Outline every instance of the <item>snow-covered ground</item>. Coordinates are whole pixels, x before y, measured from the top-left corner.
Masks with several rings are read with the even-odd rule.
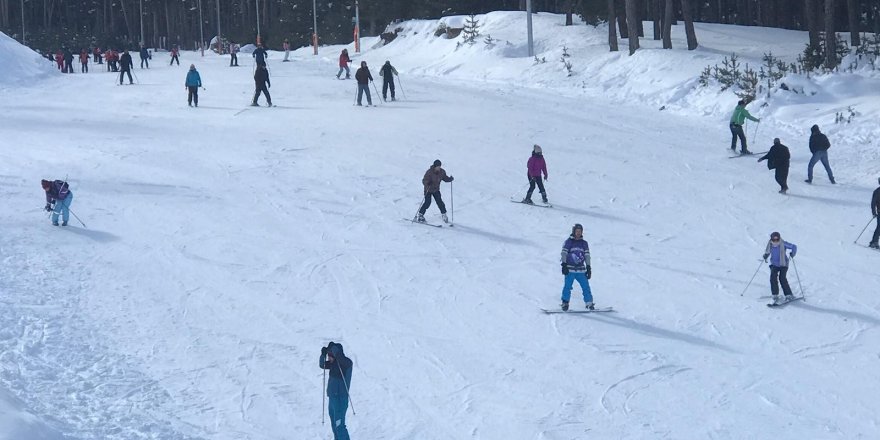
[[[513,49],[455,48],[455,42],[424,36],[437,22],[405,24],[422,30],[380,49],[365,38],[363,56],[374,71],[389,58],[401,72],[406,99],[372,108],[353,107],[354,81],[335,81],[337,47],[297,51],[291,64],[270,57],[274,108],[250,108],[252,61],[242,55],[242,67],[228,68],[228,59],[183,52],[179,68],[156,56],[151,70],[136,69],[139,86],[113,86],[115,77],[92,64],[93,72],[46,79],[1,92],[0,209],[0,394],[14,396],[4,414],[18,423],[37,423],[30,438],[121,439],[328,439],[330,426],[322,425],[320,346],[341,341],[355,362],[349,428],[357,439],[806,438],[876,438],[880,315],[876,253],[851,242],[869,219],[868,201],[878,175],[876,125],[867,122],[878,91],[874,75],[814,79],[824,96],[779,98],[755,113],[764,118],[755,151],[778,135],[792,148],[791,194],[779,196],[771,173],[751,158],[728,160],[730,96],[688,91],[700,70],[732,49],[774,45],[799,51],[803,35],[775,30],[699,25],[702,50],[692,53],[648,48],[633,58],[605,52],[603,29],[558,26],[561,17],[541,14],[535,19],[542,65],[522,55],[521,14],[497,13],[487,16],[486,32],[512,42]],[[615,306],[616,314],[544,316],[538,308],[557,306],[562,281],[557,261],[561,244],[575,222],[584,224],[593,255],[593,290],[598,304]],[[808,301],[769,310],[766,266],[742,297],[772,230],[798,245],[797,270]],[[437,229],[407,223],[420,203],[422,173],[438,157],[456,181],[442,188],[456,227]],[[73,210],[89,227],[53,228],[45,217],[39,179],[67,177],[74,193]],[[548,191],[554,210],[508,203],[525,195],[525,163],[534,142],[543,146],[549,169]],[[811,123],[821,124],[834,143],[830,155],[839,185],[829,185],[820,166],[813,186],[806,186],[807,134]],[[197,64],[205,86],[198,110],[186,107],[183,83],[188,64]],[[863,114],[851,124],[834,126],[833,114],[853,102]],[[578,73],[568,80],[557,58],[564,39]]]

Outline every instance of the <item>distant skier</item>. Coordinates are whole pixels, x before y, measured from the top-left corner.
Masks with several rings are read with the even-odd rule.
[[[272,107],[271,97],[267,88],[271,88],[271,84],[268,71],[265,65],[260,65],[258,64],[254,75],[255,85],[255,92],[252,104],[252,106],[259,106],[258,99],[261,93],[265,95],[269,107]]]
[[[171,48],[170,57],[171,55],[171,60],[169,64],[169,66],[173,65],[176,61],[178,66],[180,65],[179,60],[179,49],[177,45],[175,45]]]
[[[808,178],[804,181],[812,184],[813,174],[813,168],[816,163],[821,161],[827,173],[829,179],[832,184],[836,184],[832,171],[829,164],[827,151],[830,147],[830,143],[826,135],[821,133],[818,125],[811,126],[811,135],[809,141],[809,146],[812,156],[808,165]]]
[[[387,101],[387,93],[390,87],[391,96],[391,100],[395,102],[395,91],[394,76],[398,75],[397,70],[391,65],[390,61],[386,61],[380,70],[379,74],[383,79],[383,85],[382,89],[383,101]]]
[[[353,362],[345,356],[342,344],[330,342],[327,347],[322,347],[319,363],[319,368],[327,370],[329,375],[326,392],[328,397],[328,411],[331,422],[331,426],[335,440],[350,440],[345,422],[345,418],[350,399],[349,394],[351,387],[351,382],[353,366]]]
[[[570,236],[564,243],[561,254],[561,269],[562,273],[565,277],[564,285],[561,298],[562,302],[561,307],[563,311],[569,310],[569,302],[574,281],[578,282],[582,289],[586,310],[594,310],[593,298],[588,280],[591,278],[591,270],[589,245],[587,241],[583,239],[583,228],[581,224],[575,224],[572,228]]]
[[[102,52],[100,48],[96,46],[93,51],[94,61],[95,63],[99,64],[103,64],[102,53]]]
[[[775,170],[775,179],[781,188],[779,193],[786,194],[788,189],[787,180],[790,163],[790,153],[788,147],[782,144],[779,138],[775,138],[771,147],[767,154],[757,160],[760,162],[766,160],[768,161],[767,166],[770,170]]]
[[[441,182],[452,182],[454,177],[448,176],[442,166],[440,159],[434,161],[432,165],[425,173],[422,180],[424,191],[424,201],[418,212],[416,221],[422,223],[426,222],[424,215],[431,204],[431,199],[434,199],[440,211],[443,222],[448,223],[448,219],[446,213],[446,208],[441,196],[440,187]]]
[[[230,61],[230,67],[239,66],[238,59],[237,55],[240,49],[240,46],[234,42],[230,42],[229,47],[229,51],[231,56]]]
[[[880,186],[873,192],[871,203],[871,209],[873,217],[876,219],[877,223],[871,242],[869,243],[869,247],[876,249],[880,249],[880,245],[878,245],[878,239],[880,239]],[[880,178],[878,178],[878,184],[880,184]]]
[[[746,104],[744,100],[739,100],[730,120],[730,130],[732,134],[731,150],[736,151],[736,145],[737,137],[739,138],[741,146],[741,154],[751,154],[747,147],[746,137],[742,127],[746,119],[759,122],[761,120],[752,116],[745,108]]]
[[[283,62],[289,62],[290,48],[290,44],[288,40],[289,39],[285,39],[283,43],[283,49],[285,53],[284,57]]]
[[[79,53],[79,57],[81,65],[81,73],[88,73],[88,64],[90,56],[89,55],[88,51],[86,49],[82,49],[80,55]]]
[[[252,57],[255,58],[256,65],[265,67],[267,63],[266,64],[266,59],[268,55],[267,51],[263,48],[262,44],[258,44],[257,47],[252,54]]]
[[[64,65],[64,73],[74,73],[72,65],[74,57],[72,52],[69,48],[65,48],[63,53]]]
[[[151,56],[148,49],[142,44],[139,51],[140,63],[140,69],[144,69],[146,64],[146,68],[149,69],[149,60]]]
[[[131,56],[128,51],[129,50],[124,50],[124,52],[120,59],[120,71],[119,82],[122,86],[123,82],[124,75],[128,74],[129,84],[133,84],[133,81],[131,71],[133,67],[133,61]]]
[[[185,87],[188,91],[188,105],[198,107],[198,90],[202,85],[199,73],[192,63],[187,74],[185,82]]]
[[[374,80],[365,61],[361,61],[361,66],[357,71],[355,75],[358,87],[357,102],[358,107],[362,105],[362,97],[365,92],[368,104],[368,105],[372,105],[370,89],[368,84]]]
[[[54,57],[58,70],[62,70],[62,74],[67,72],[64,72],[64,53],[61,49],[57,50]]]
[[[351,61],[347,49],[343,49],[339,57],[339,70],[336,76],[339,80],[343,70],[347,73],[345,79],[350,79],[350,70],[348,65]]]
[[[58,180],[51,181],[45,180],[41,180],[41,185],[46,194],[46,202],[45,210],[52,213],[52,223],[55,227],[59,225],[58,220],[60,214],[62,217],[62,226],[67,226],[69,221],[70,209],[69,211],[73,196],[66,181]]]
[[[543,203],[548,203],[548,200],[542,179],[547,180],[548,175],[545,160],[542,154],[542,149],[539,145],[535,144],[531,156],[527,162],[527,177],[529,181],[529,188],[525,198],[521,201],[524,203],[533,204],[531,197],[537,184]]]
[[[794,298],[786,276],[790,259],[794,258],[797,252],[797,245],[782,240],[779,232],[772,232],[764,253],[763,258],[765,262],[770,258],[770,267],[771,271],[770,280],[772,297],[775,304],[781,304],[790,301]],[[779,283],[783,286],[784,300],[780,300],[779,294]],[[786,256],[786,250],[790,250],[790,254]]]

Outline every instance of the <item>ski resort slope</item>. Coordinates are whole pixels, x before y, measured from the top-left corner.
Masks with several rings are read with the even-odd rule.
[[[1,93],[0,222],[0,390],[15,396],[24,410],[67,439],[279,439],[330,438],[329,420],[322,425],[322,372],[317,366],[320,348],[332,340],[343,344],[354,363],[348,424],[352,437],[362,439],[703,439],[867,439],[880,437],[877,415],[880,309],[875,252],[851,242],[869,219],[868,201],[878,173],[870,144],[840,141],[829,129],[837,186],[830,185],[819,167],[812,187],[805,184],[806,134],[788,131],[792,120],[766,115],[756,152],[776,133],[792,137],[791,194],[779,195],[771,173],[752,158],[728,160],[726,121],[720,115],[662,111],[643,103],[564,93],[498,81],[405,73],[415,68],[395,61],[405,88],[400,101],[366,108],[353,106],[355,81],[336,81],[335,46],[315,57],[301,49],[288,64],[274,51],[269,60],[274,108],[251,108],[252,60],[242,55],[242,67],[230,68],[226,58],[182,52],[180,68],[155,55],[152,70],[135,70],[140,84],[120,86],[101,67]],[[557,307],[562,285],[558,253],[574,222],[582,224],[592,252],[592,290],[598,306],[614,306],[616,313],[547,316],[539,309]],[[790,282],[808,301],[769,309],[768,270],[760,259],[771,230],[799,246]],[[441,187],[456,226],[435,228],[409,223],[422,197],[421,175],[436,158],[456,181]],[[525,196],[525,162],[535,143],[542,145],[549,169],[548,193],[553,210],[509,203]],[[42,210],[41,178],[68,179],[74,196],[72,226],[53,228]],[[204,85],[198,109],[187,107],[183,84],[188,64],[198,65]],[[388,57],[377,49],[357,57],[376,70]],[[440,223],[436,206],[426,215],[431,223]],[[571,306],[583,308],[577,287]]]

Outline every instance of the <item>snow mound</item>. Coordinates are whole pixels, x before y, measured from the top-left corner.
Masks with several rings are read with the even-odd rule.
[[[58,72],[48,60],[42,57],[37,53],[1,32],[0,33],[0,65],[4,65],[3,74],[0,78],[0,88],[19,85],[58,74]]]
[[[66,438],[32,414],[23,409],[23,403],[9,394],[4,390],[0,388],[0,440],[19,440],[23,439],[34,440],[62,440]]]

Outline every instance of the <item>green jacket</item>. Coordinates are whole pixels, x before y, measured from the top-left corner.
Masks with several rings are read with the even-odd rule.
[[[744,106],[737,105],[730,120],[731,124],[739,125],[743,125],[746,118],[747,118],[753,121],[758,121],[760,120],[754,117],[746,110]]]

